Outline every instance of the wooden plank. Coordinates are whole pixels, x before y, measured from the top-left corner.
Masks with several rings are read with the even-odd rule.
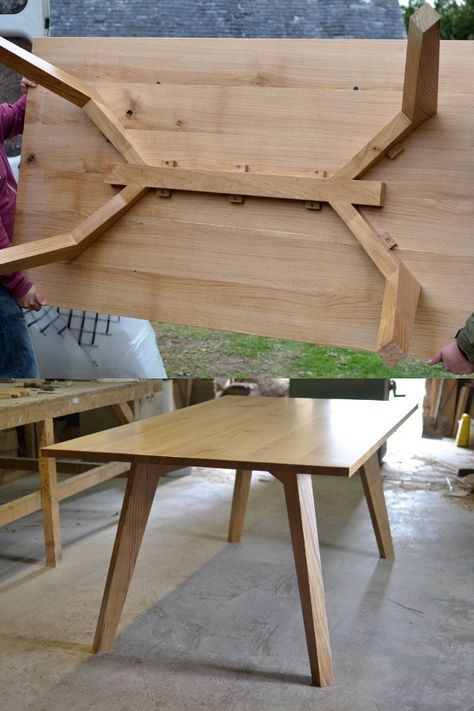
[[[247,503],[251,480],[252,471],[240,469],[236,471],[231,510],[227,540],[231,543],[240,541],[242,533],[244,522]]]
[[[284,488],[300,597],[312,678],[314,685],[322,687],[330,685],[334,682],[334,677],[328,627],[317,529],[311,475],[299,474],[289,476],[275,470],[274,475],[283,482]]]
[[[46,58],[94,83],[149,162],[174,159],[183,168],[229,170],[233,164],[248,163],[252,172],[307,175],[319,168],[334,173],[359,152],[399,109],[403,90],[404,42],[243,41],[155,40],[141,41],[112,38],[79,45],[57,39],[38,43]],[[72,265],[64,264],[34,270],[30,276],[46,290],[49,301],[93,310],[99,303],[123,314],[325,343],[375,349],[385,283],[365,257],[347,249],[354,237],[327,206],[313,214],[288,201],[272,201],[270,210],[265,200],[249,198],[241,210],[212,195],[175,194],[168,202],[147,194],[138,205]],[[474,69],[474,50],[468,43],[444,43],[438,114],[404,140],[405,151],[396,161],[380,160],[371,166],[368,178],[388,184],[383,210],[361,210],[377,233],[389,232],[398,244],[396,252],[423,289],[409,353],[424,358],[436,350],[472,310],[469,287],[458,288],[474,270],[471,234],[474,208],[467,186],[474,169],[474,155],[464,148],[473,141],[473,99],[463,86]],[[30,92],[15,237],[22,242],[69,231],[111,194],[102,182],[105,164],[117,160],[115,150],[76,108],[40,91]],[[310,112],[322,97],[322,129],[310,130]],[[194,99],[202,89],[207,102],[201,116]],[[47,148],[50,134],[58,140],[58,155]],[[279,90],[285,93],[281,114],[276,110]],[[242,106],[242,132],[237,132],[239,101]],[[258,122],[251,123],[252,106],[258,108]],[[302,109],[302,131],[296,117]],[[70,293],[71,278],[79,287]],[[353,300],[356,314],[349,317]]]
[[[124,158],[128,161],[134,163],[143,163],[144,161],[141,151],[135,144],[112,111],[103,102],[92,100],[85,105],[84,110],[87,115]]]
[[[97,96],[96,92],[84,82],[23,49],[4,38],[0,38],[0,62],[14,71],[26,76],[44,86],[54,93],[78,106],[82,107],[93,97]]]
[[[43,526],[45,545],[46,559],[48,567],[55,567],[60,562],[62,549],[57,476],[55,460],[39,455],[39,475],[41,506],[43,514]],[[38,442],[40,451],[44,447],[54,444],[54,433],[53,418],[48,418],[38,424],[39,433]]]
[[[162,472],[160,468],[155,465],[139,464],[134,466],[129,476],[115,541],[108,575],[98,620],[93,647],[94,653],[108,651],[112,646],[138,555],[157,485]]]
[[[380,271],[387,278],[398,270],[398,261],[391,251],[386,248],[379,235],[375,230],[354,206],[348,203],[331,201],[331,206],[344,222]]]
[[[271,470],[277,466],[279,471],[350,476],[382,445],[385,439],[418,407],[412,403],[367,401],[364,405],[364,419],[360,418],[360,402],[348,400],[314,400],[303,398],[285,398],[233,396],[220,398],[172,412],[54,445],[46,449],[48,456],[91,459],[95,461],[155,461],[161,465],[173,466],[213,466],[249,470]]]
[[[128,403],[119,403],[115,404],[112,404],[111,407],[117,419],[120,424],[124,424],[132,422],[136,419],[135,415]]]
[[[6,273],[53,262],[74,259],[81,254],[113,225],[145,195],[149,188],[141,186],[131,185],[124,188],[105,203],[97,210],[79,224],[73,228],[69,234],[58,235],[11,248],[0,253],[0,273]]]
[[[76,242],[75,257],[86,249],[99,237],[103,234],[146,194],[148,188],[141,186],[132,185],[124,188],[78,225],[71,230],[71,234]]]
[[[341,179],[353,179],[362,176],[376,163],[397,143],[412,131],[413,128],[411,120],[402,112],[400,112],[392,119],[365,145],[352,157],[350,161],[337,171],[334,177]]]
[[[38,458],[16,457],[1,457],[0,459],[0,469],[15,470],[19,475],[14,478],[19,478],[27,472],[37,472],[39,467]],[[90,463],[86,463],[65,461],[56,461],[57,473],[70,474],[79,474],[90,468]],[[1,479],[0,483],[6,483],[7,479]]]
[[[387,365],[395,365],[408,353],[410,340],[414,325],[421,288],[419,283],[401,262],[398,269],[387,277],[377,345],[377,351]]]
[[[74,255],[77,249],[77,244],[75,239],[71,233],[55,235],[24,244],[20,244],[8,249],[0,251],[0,273],[8,273],[12,271],[21,270],[70,258]]]
[[[440,30],[440,15],[426,2],[410,19],[408,35],[408,42],[402,104],[402,110],[415,127],[437,113],[438,97],[439,56]]]
[[[345,201],[350,203],[377,206],[383,205],[384,191],[384,183],[369,181],[336,181],[324,178],[281,175],[267,175],[258,173],[211,171],[175,167],[171,168],[151,166],[140,166],[119,164],[105,166],[104,180],[108,183],[118,185],[126,185],[130,184],[145,185],[151,188],[168,188],[174,190],[182,190],[251,196],[298,200],[337,201]]]
[[[0,505],[0,525],[7,525],[18,519],[26,516],[41,509],[41,496],[39,491],[19,498],[12,502],[10,502]]]
[[[377,453],[365,462],[360,471],[361,479],[369,510],[380,555],[381,558],[394,559],[394,552],[389,522],[384,495],[383,486]]]
[[[128,402],[135,399],[149,396],[161,390],[161,381],[145,380],[125,382],[120,380],[111,382],[81,381],[66,383],[62,386],[56,388],[54,392],[38,392],[30,397],[21,398],[13,400],[0,400],[0,416],[3,428],[15,427],[37,422],[49,417],[54,418],[110,405],[119,402]],[[4,387],[11,388],[9,384],[0,385],[0,390]]]
[[[69,497],[79,493],[91,487],[127,472],[130,468],[129,463],[117,463],[113,462],[86,471],[60,483],[58,486],[58,497],[61,501]]]

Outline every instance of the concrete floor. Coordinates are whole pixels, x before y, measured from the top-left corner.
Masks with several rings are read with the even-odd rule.
[[[416,420],[392,438],[385,460],[386,492],[397,557],[395,562],[380,561],[359,479],[315,478],[316,503],[336,684],[326,689],[311,687],[303,627],[281,484],[265,473],[254,474],[243,543],[230,545],[225,540],[233,479],[231,472],[194,470],[192,476],[164,480],[158,491],[114,649],[97,657],[89,654],[123,493],[124,480],[114,480],[62,504],[64,562],[54,571],[42,565],[42,531],[37,514],[0,529],[0,638],[1,682],[0,709],[19,711],[126,711],[237,710],[314,709],[321,711],[465,711],[474,709],[473,655],[474,651],[473,518],[472,499],[453,477],[459,467],[472,464],[473,452],[455,448],[451,440],[420,440]],[[28,478],[14,484],[27,488]],[[9,486],[0,489],[6,498]]]

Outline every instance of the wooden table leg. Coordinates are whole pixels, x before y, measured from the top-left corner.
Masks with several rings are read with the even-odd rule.
[[[271,473],[283,483],[286,501],[304,624],[313,684],[322,687],[332,684],[334,679],[322,576],[312,483],[312,476],[307,474],[283,474],[276,471]]]
[[[97,625],[93,648],[94,652],[107,651],[112,647],[132,576],[158,482],[163,469],[157,465],[147,464],[134,464],[129,475],[106,583]]]
[[[248,497],[251,479],[252,471],[248,470],[238,469],[236,472],[231,511],[228,533],[228,542],[239,542],[241,538],[243,527]]]
[[[60,520],[56,463],[55,459],[42,456],[41,451],[42,447],[54,444],[54,428],[52,419],[47,419],[38,423],[38,429],[39,449],[38,460],[41,502],[43,519],[46,561],[48,566],[55,567],[60,560],[62,552]]]
[[[386,505],[383,488],[383,484],[377,454],[374,454],[371,458],[367,460],[360,470],[361,479],[369,510],[380,555],[383,558],[394,559],[394,551]]]

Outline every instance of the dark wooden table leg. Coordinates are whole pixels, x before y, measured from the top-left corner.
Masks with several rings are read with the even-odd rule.
[[[307,474],[283,474],[277,471],[271,473],[283,483],[285,494],[303,617],[313,684],[322,687],[332,684],[334,679],[323,583],[312,484],[312,476]]]
[[[150,464],[134,464],[129,475],[106,584],[97,625],[93,648],[94,652],[107,651],[112,647],[132,576],[158,482],[164,468]]]
[[[238,469],[236,472],[231,511],[228,533],[228,542],[239,542],[241,538],[243,527],[248,497],[252,472],[249,470]]]
[[[381,558],[394,559],[394,551],[386,505],[380,468],[377,454],[375,454],[368,460],[367,460],[360,470],[360,475],[370,514],[379,551]]]

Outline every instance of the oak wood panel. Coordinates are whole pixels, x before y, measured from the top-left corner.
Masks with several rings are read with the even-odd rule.
[[[81,457],[102,461],[153,461],[161,464],[211,466],[219,465],[239,469],[271,469],[277,466],[279,471],[318,473],[350,476],[374,453],[385,440],[417,407],[408,403],[367,401],[361,405],[360,401],[314,400],[303,398],[253,398],[234,396],[203,403],[170,413],[54,445],[43,450],[50,456]]]
[[[95,652],[108,651],[111,647],[114,639],[137,558],[151,507],[161,473],[160,468],[139,464],[133,467],[128,477],[124,500],[113,550],[111,562],[100,612],[93,647]]]
[[[55,459],[39,457],[39,474],[41,506],[43,515],[43,530],[47,565],[54,568],[61,559],[61,535],[57,473]],[[53,418],[48,418],[38,424],[39,444],[39,449],[54,443],[54,435]]]
[[[249,196],[285,199],[316,201],[346,201],[352,204],[359,204],[375,206],[383,206],[384,184],[372,181],[336,180],[315,177],[289,176],[271,174],[209,170],[185,169],[176,167],[136,166],[119,164],[105,165],[104,182],[115,185],[145,185],[151,188],[168,188],[172,190],[229,194],[242,194]]]
[[[354,156],[401,106],[405,43],[397,41],[348,41],[98,40],[72,41],[40,40],[35,47],[45,58],[91,82],[117,108],[119,120],[127,129],[146,160],[176,159],[180,167],[231,169],[233,164],[245,162],[256,170],[307,175],[318,168],[333,173]],[[233,206],[214,196],[173,196],[169,201],[147,196],[93,247],[94,272],[89,259],[81,257],[75,264],[34,269],[32,277],[43,286],[50,302],[109,310],[152,318],[364,348],[375,348],[384,291],[377,269],[362,259],[334,274],[332,290],[324,289],[328,273],[340,261],[345,265],[346,245],[356,241],[338,218],[280,205],[280,201],[247,200],[243,206]],[[421,284],[422,291],[410,353],[424,358],[449,337],[472,309],[473,290],[465,275],[472,275],[474,263],[471,233],[474,209],[468,187],[474,166],[473,152],[465,149],[472,144],[474,99],[464,85],[474,66],[474,52],[468,43],[443,43],[438,113],[404,141],[405,151],[395,160],[384,159],[367,173],[367,178],[388,184],[384,208],[362,208],[377,232],[389,232],[397,242],[396,252]],[[99,185],[104,164],[121,160],[117,152],[78,109],[41,90],[30,92],[15,238],[23,242],[70,230],[111,194],[109,186]],[[305,261],[314,268],[311,289],[301,288],[298,266],[291,270],[294,242],[279,243],[276,271],[271,240],[264,258],[243,247],[253,240],[255,225],[271,231],[277,238],[282,232],[311,234]],[[167,270],[178,254],[168,252],[170,243],[179,241],[188,221],[191,248],[182,258],[179,276]],[[343,310],[360,282],[369,296],[366,318],[361,307],[354,315]],[[131,247],[133,233],[138,240],[155,241],[156,256],[151,265],[148,250],[142,261]],[[250,273],[272,275],[273,285],[292,278],[294,286],[279,295],[276,289],[251,280]],[[206,230],[208,224],[235,230],[234,259],[227,257],[231,232]],[[199,279],[203,252],[208,254],[212,280]],[[151,131],[154,96],[162,97],[155,113],[160,129]],[[336,254],[319,253],[321,242],[335,245]],[[46,197],[42,206],[37,187],[41,179]],[[440,282],[437,270],[444,259],[447,269]],[[137,271],[135,281],[128,264],[131,253]],[[126,68],[121,60],[125,45],[130,49]],[[279,90],[285,94],[280,112],[276,111]],[[94,276],[94,291],[81,286]],[[51,152],[53,126],[58,153]],[[259,120],[251,126],[251,112],[256,110]],[[101,241],[108,240],[108,250],[100,250]],[[301,110],[303,131],[295,117]],[[241,277],[230,276],[238,264]],[[69,288],[71,276],[76,280],[74,291]],[[120,86],[114,66],[120,66]],[[159,275],[158,284],[152,284],[152,275]],[[266,100],[271,110],[264,119]],[[130,286],[125,296],[123,282]]]
[[[334,678],[325,601],[314,500],[311,477],[306,474],[298,474],[292,477],[275,470],[273,474],[283,482],[299,589],[313,684],[322,687],[333,684]]]

